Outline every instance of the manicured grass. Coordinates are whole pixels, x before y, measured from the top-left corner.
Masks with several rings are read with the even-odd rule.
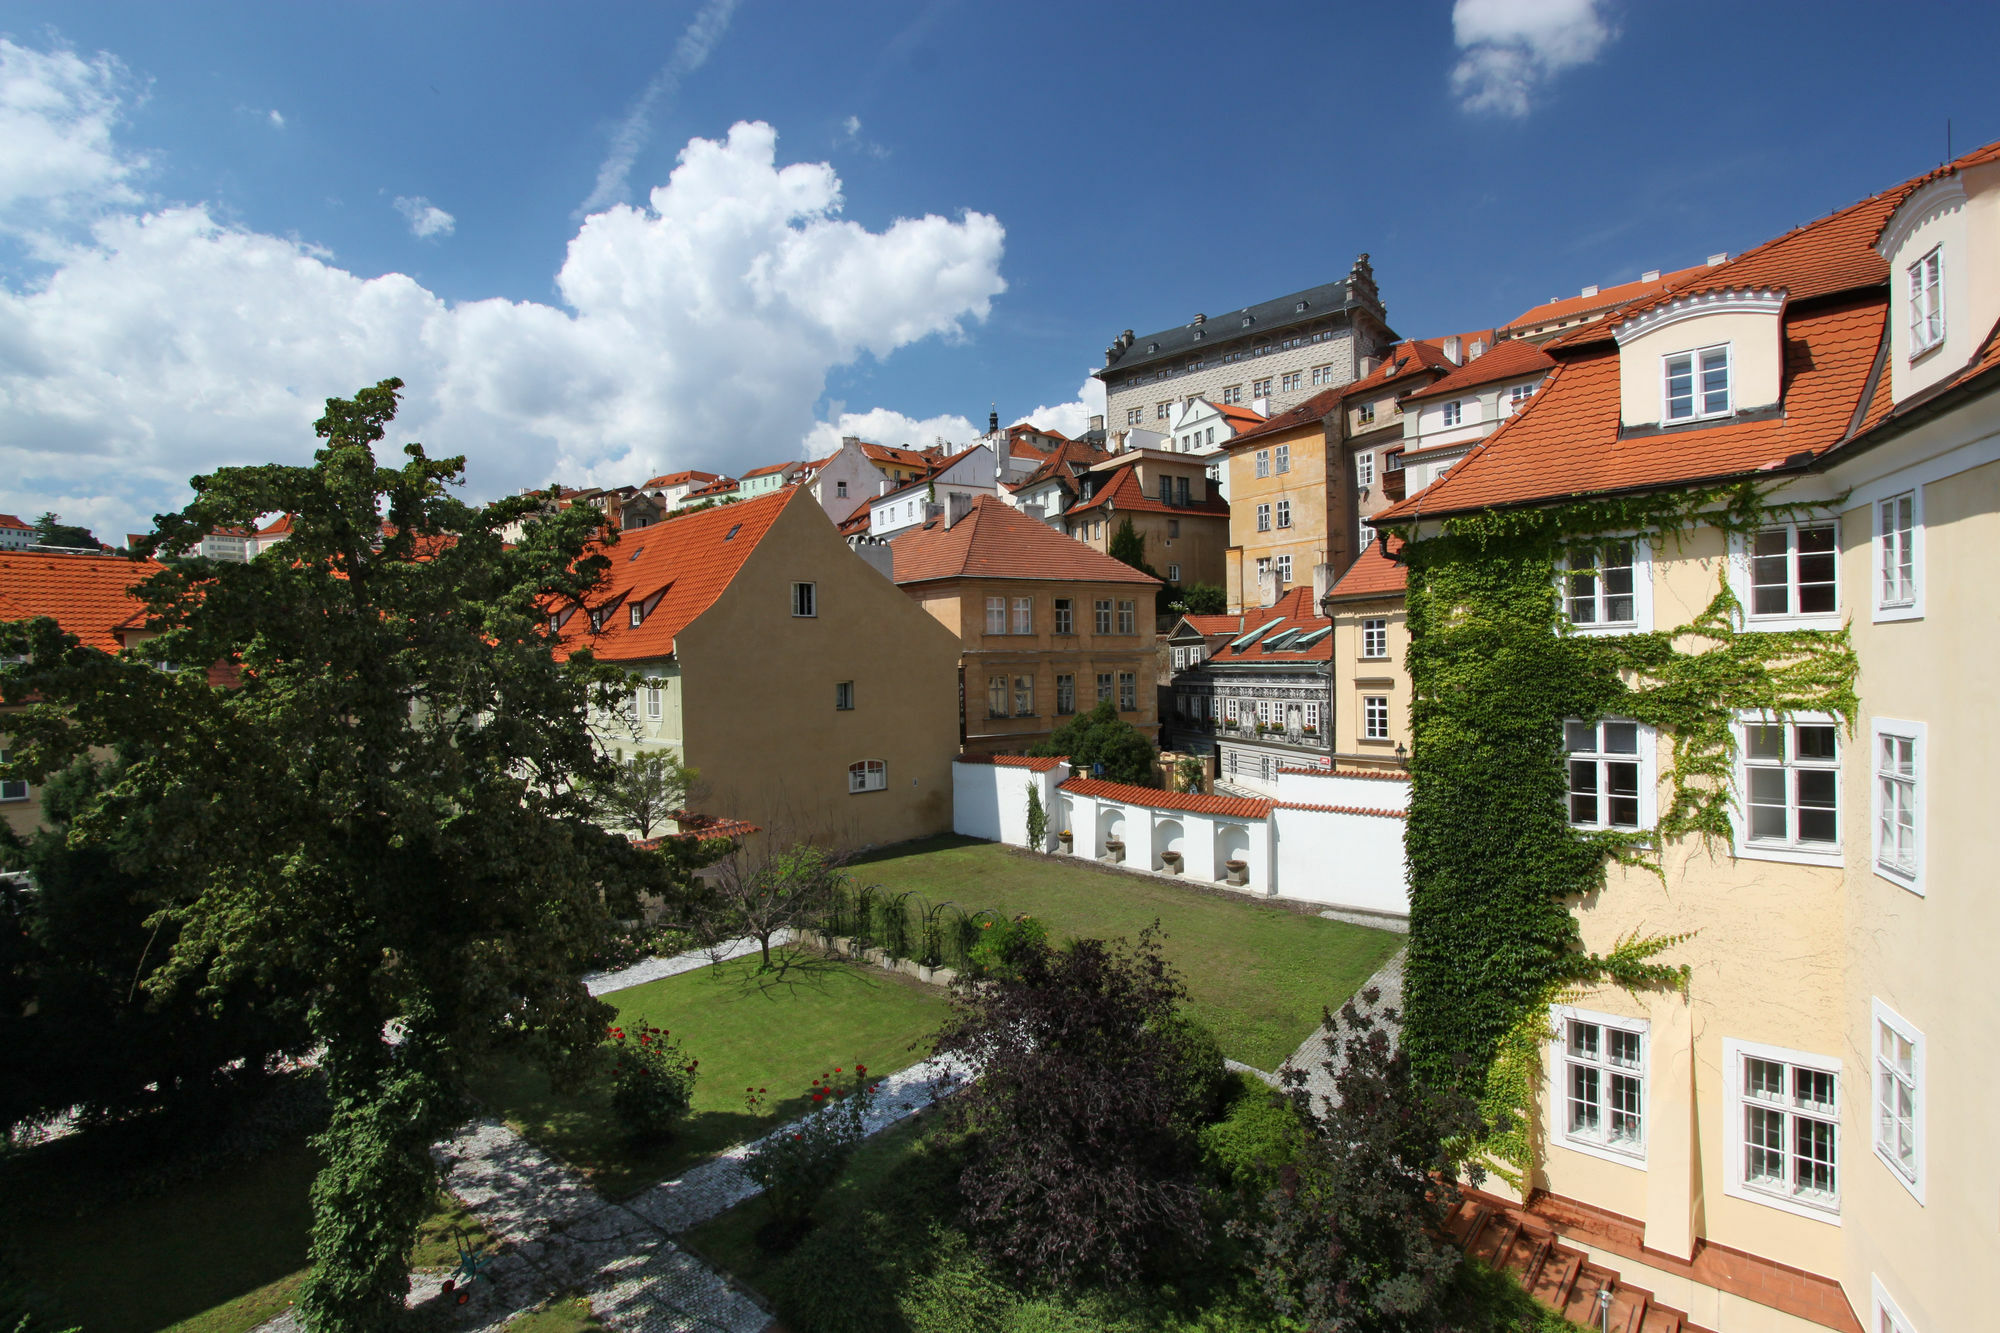
[[[504,1067],[477,1085],[481,1098],[518,1131],[587,1175],[596,1188],[614,1197],[630,1194],[806,1111],[811,1079],[861,1062],[873,1074],[891,1074],[929,1055],[929,1038],[944,1021],[948,1004],[940,991],[884,971],[793,955],[782,972],[759,975],[751,958],[609,993],[621,1024],[647,1023],[669,1030],[700,1063],[692,1113],[673,1140],[658,1144],[634,1143],[624,1132],[611,1111],[608,1047],[591,1079],[574,1092],[556,1092],[541,1072],[521,1064]],[[745,1088],[769,1088],[776,1120],[751,1115],[745,1107]]]
[[[1165,934],[1163,949],[1184,977],[1190,993],[1189,1012],[1215,1032],[1226,1055],[1262,1070],[1276,1070],[1317,1027],[1324,1008],[1336,1008],[1401,946],[1403,937],[1244,898],[1184,888],[1166,881],[1091,866],[1058,856],[1038,857],[997,844],[953,837],[903,844],[862,860],[851,868],[857,883],[879,883],[892,894],[914,889],[933,903],[948,899],[969,912],[989,908],[1006,915],[1025,911],[1047,923],[1054,939],[1070,937],[1133,938],[1157,918]]]
[[[122,1198],[105,1185],[115,1166],[91,1160],[91,1132],[41,1151],[47,1161],[14,1163],[1,1189],[8,1195],[5,1234],[10,1259],[37,1294],[52,1303],[59,1316],[55,1329],[80,1324],[87,1333],[242,1333],[280,1313],[294,1300],[305,1275],[310,1225],[309,1187],[319,1163],[302,1136],[159,1193]],[[475,1220],[441,1196],[438,1213],[426,1223],[412,1258],[417,1267],[455,1264],[454,1231],[476,1244],[487,1240]]]

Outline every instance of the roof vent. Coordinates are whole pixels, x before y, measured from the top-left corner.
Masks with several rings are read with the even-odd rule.
[[[1661,271],[1656,269],[1643,272],[1641,279],[1642,282],[1651,282],[1658,281],[1661,276]]]
[[[1192,326],[1199,326],[1205,324],[1206,317],[1205,313],[1197,313],[1192,322]]]
[[[1193,333],[1193,337],[1198,340],[1204,337],[1205,331],[1200,328],[1196,328]]]
[[[1471,343],[1468,360],[1476,360],[1484,354],[1487,349],[1486,342],[1482,339],[1477,338]]]
[[[1708,266],[1716,266],[1725,262],[1729,257],[1727,252],[1720,252],[1709,255],[1706,262]]]
[[[1599,286],[1595,284],[1591,284],[1583,287],[1580,292],[1580,296],[1585,298],[1598,295],[1600,290]]]

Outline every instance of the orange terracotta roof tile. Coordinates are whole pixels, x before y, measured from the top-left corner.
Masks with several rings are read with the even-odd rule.
[[[1406,568],[1397,558],[1405,544],[1399,538],[1389,537],[1385,540],[1378,540],[1371,543],[1362,554],[1342,575],[1329,592],[1329,596],[1338,600],[1376,598],[1401,595],[1406,591]]]
[[[672,654],[675,637],[716,601],[788,503],[815,503],[801,491],[789,488],[770,495],[687,515],[671,515],[648,527],[627,532],[617,543],[592,547],[610,563],[584,609],[571,611],[556,637],[559,656],[587,646],[602,661],[662,660]],[[623,601],[629,596],[649,600],[658,599],[637,628],[631,625]],[[609,610],[600,629],[592,632],[588,610]]]
[[[1284,774],[1325,778],[1359,778],[1405,782],[1409,781],[1408,774],[1373,770],[1337,770],[1296,767],[1280,767],[1277,772]]]
[[[765,466],[750,470],[743,475],[742,479],[747,479],[781,473],[801,465],[790,461],[778,464]]]
[[[1274,803],[1267,800],[1167,791],[1091,778],[1073,777],[1060,784],[1059,789],[1081,796],[1090,796],[1158,809],[1176,810],[1245,819],[1266,819]]]
[[[1496,344],[1482,356],[1458,367],[1427,385],[1421,386],[1405,395],[1408,401],[1457,393],[1469,388],[1544,373],[1554,366],[1554,359],[1533,343],[1518,340]]]
[[[1210,653],[1197,667],[1261,666],[1265,664],[1331,661],[1333,647],[1332,620],[1319,614],[1310,586],[1294,586],[1268,608],[1248,609],[1237,615],[1185,615],[1181,619],[1210,640]],[[1265,645],[1292,631],[1318,637],[1306,647],[1268,650]],[[1239,651],[1228,646],[1249,632],[1269,623],[1272,627]]]
[[[25,531],[33,531],[33,525],[24,522],[16,516],[9,514],[0,514],[0,528]]]
[[[1239,433],[1253,428],[1264,423],[1269,418],[1246,406],[1239,404],[1214,404],[1218,413],[1230,421],[1232,425]]]
[[[1071,468],[1086,468],[1114,457],[1106,451],[1079,441],[1066,441],[1047,455],[1042,463],[1022,481],[1010,488],[1015,491],[1055,478],[1060,478],[1068,482],[1072,475]]]
[[[1600,311],[1608,311],[1626,303],[1651,297],[1674,289],[1706,272],[1709,266],[1698,265],[1665,274],[1653,280],[1642,279],[1602,288],[1593,294],[1560,299],[1532,307],[1498,330],[1498,334],[1505,335],[1514,330],[1558,322]]]
[[[859,447],[864,456],[872,462],[919,469],[927,467],[930,461],[922,451],[879,445],[862,441]]]
[[[1402,810],[1362,807],[1313,804],[1281,801],[1273,803],[1274,808],[1302,810],[1399,819],[1407,819],[1407,812]]]
[[[844,537],[865,534],[870,530],[872,519],[872,512],[868,506],[863,503],[849,517],[839,522],[836,526],[837,532]]]
[[[1186,505],[1169,504],[1158,499],[1156,495],[1146,491],[1137,474],[1137,463],[1133,462],[1113,470],[1089,500],[1068,510],[1066,514],[1081,514],[1110,505],[1117,510],[1228,518],[1229,506],[1219,495],[1208,493]]]
[[[950,578],[990,578],[1127,583],[1159,586],[1159,581],[1064,534],[992,496],[977,496],[969,513],[948,528],[941,518],[902,532],[891,539],[895,582],[903,584]]]
[[[1005,766],[1023,768],[1038,772],[1052,772],[1059,764],[1067,762],[1066,757],[1045,757],[1014,755],[961,755],[954,760],[958,763]]]
[[[719,474],[696,470],[684,470],[677,472],[654,477],[644,482],[639,489],[646,490],[659,489],[691,482],[712,482],[719,479]]]
[[[0,552],[0,597],[5,599],[7,619],[49,617],[85,645],[113,654],[124,647],[119,631],[143,626],[145,611],[142,602],[128,590],[164,568],[154,561],[95,554],[54,554],[16,550]]]

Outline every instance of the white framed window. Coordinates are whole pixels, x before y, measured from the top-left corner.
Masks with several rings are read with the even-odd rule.
[[[1358,453],[1356,457],[1356,481],[1359,486],[1366,487],[1374,485],[1375,468],[1373,451]]]
[[[1032,675],[1016,675],[1014,679],[1013,702],[1013,712],[1015,716],[1034,716],[1034,679]]]
[[[837,711],[851,711],[855,708],[854,697],[854,682],[850,681],[836,682],[836,699],[835,706]]]
[[[1368,695],[1362,698],[1363,738],[1373,740],[1386,740],[1389,736],[1389,701],[1387,696]]]
[[[1000,675],[989,676],[989,718],[1006,718],[1009,714],[1009,681],[1007,676]]]
[[[1840,785],[1839,725],[1831,715],[1813,713],[1778,717],[1754,713],[1739,717],[1737,853],[1740,857],[1834,866],[1841,866],[1839,789]]]
[[[1877,998],[1872,1001],[1874,1040],[1874,1152],[1921,1204],[1924,1198],[1924,1127],[1923,1123],[1924,1041],[1921,1032]]]
[[[1290,445],[1278,445],[1275,450],[1275,471],[1279,474],[1284,474],[1290,472]]]
[[[1942,257],[1941,246],[1931,250],[1909,267],[1910,333],[1911,359],[1916,359],[1942,343],[1944,339],[1944,311],[1941,275]]]
[[[1649,1024],[1644,1020],[1624,1018],[1557,1005],[1551,1013],[1556,1039],[1552,1046],[1556,1076],[1554,1083],[1563,1098],[1557,1120],[1564,1146],[1626,1165],[1644,1167],[1646,1152],[1646,1100]]]
[[[1177,584],[1181,581],[1180,565],[1176,563],[1169,563],[1166,567],[1166,577],[1168,582]]]
[[[1568,788],[1568,821],[1574,828],[1640,831],[1654,824],[1654,735],[1652,729],[1629,719],[1602,718],[1592,721],[1569,719],[1564,722],[1564,743]]]
[[[1373,424],[1376,416],[1376,408],[1374,402],[1368,402],[1360,405],[1356,412],[1357,425],[1365,426]]]
[[[1282,391],[1287,392],[1295,391],[1301,387],[1303,372],[1285,372],[1281,376]]]
[[[1303,706],[1303,712],[1302,723],[1305,730],[1316,735],[1319,729],[1321,712],[1321,706],[1318,702],[1308,701]]]
[[[849,765],[849,793],[853,794],[886,789],[886,763],[880,760],[863,760]]]
[[[1060,674],[1055,677],[1056,695],[1056,712],[1060,715],[1070,715],[1076,711],[1075,700],[1075,674]]]
[[[589,621],[592,632],[602,631],[606,611],[601,608],[589,611]]]
[[[793,583],[792,612],[793,617],[809,618],[816,617],[816,584],[809,582]]]
[[[1240,721],[1240,704],[1238,699],[1233,696],[1223,701],[1223,717],[1229,724],[1234,725]]]
[[[1288,585],[1292,582],[1292,557],[1289,553],[1276,557],[1276,572],[1279,582]]]
[[[658,684],[650,683],[643,688],[645,717],[649,720],[658,721],[663,717],[663,690]]]
[[[1136,604],[1135,600],[1119,599],[1117,606],[1117,633],[1121,635],[1131,635],[1136,633]]]
[[[985,599],[985,633],[992,635],[1001,635],[1007,633],[1007,605],[1005,596],[990,596]]]
[[[1205,433],[1205,444],[1212,446],[1215,442],[1215,427],[1211,426],[1206,428]]]
[[[22,802],[29,799],[30,792],[28,781],[20,779],[0,779],[0,802]],[[0,767],[9,762],[10,756],[8,751],[0,750]]]
[[[1211,695],[1209,699],[1209,714],[1212,720],[1220,721],[1223,717],[1223,702],[1220,696]],[[1233,708],[1230,719],[1233,720]]]
[[[1920,488],[1879,499],[1874,506],[1875,520],[1874,559],[1876,579],[1875,621],[1883,621],[1921,618],[1923,614],[1922,587],[1922,558],[1923,532]]]
[[[1271,476],[1271,462],[1269,450],[1256,450],[1254,456],[1255,476],[1261,478]]]
[[[1118,711],[1137,711],[1136,672],[1118,672]]]
[[[1561,593],[1565,612],[1572,628],[1579,633],[1620,633],[1651,628],[1651,545],[1642,538],[1619,538],[1569,552],[1559,564]]]
[[[1260,581],[1270,571],[1271,563],[1270,557],[1257,557],[1256,562],[1256,574]]]
[[[1340,382],[1336,377],[1336,367],[1331,364],[1312,367],[1312,383],[1315,387],[1324,386],[1331,386]]]
[[[1256,506],[1256,524],[1258,532],[1265,532],[1270,530],[1271,522],[1271,506],[1267,503],[1261,503]]]
[[[1012,633],[1016,635],[1028,635],[1033,633],[1033,597],[1015,597],[1012,604]]]
[[[628,608],[629,626],[633,628],[640,627],[644,617],[643,608],[640,603],[635,602],[630,604]]]
[[[1879,1277],[1871,1275],[1871,1284],[1876,1321],[1868,1333],[1916,1333],[1915,1327],[1903,1313],[1900,1307],[1888,1294]]]
[[[1267,377],[1253,381],[1252,388],[1252,396],[1259,398],[1267,397],[1271,394],[1272,386],[1272,379]]]
[[[1108,599],[1096,599],[1094,603],[1094,617],[1095,633],[1108,636],[1112,631],[1112,601]]]
[[[1462,423],[1462,405],[1460,401],[1455,400],[1444,403],[1442,407],[1442,426],[1446,428],[1456,427]]]
[[[1378,532],[1374,525],[1362,520],[1358,525],[1358,552],[1363,553],[1378,540]]]
[[[1877,718],[1872,723],[1874,757],[1874,866],[1878,875],[1903,888],[1923,894],[1923,772],[1926,727],[1923,723]]]
[[[1666,355],[1663,359],[1663,420],[1669,422],[1687,421],[1725,415],[1731,411],[1731,369],[1729,344]]]
[[[847,481],[843,480],[836,480],[836,498],[845,498],[848,493],[847,489],[848,485]]]
[[[1055,598],[1054,603],[1054,634],[1067,635],[1073,633],[1073,598]]]
[[[1533,396],[1537,386],[1533,384],[1517,384],[1510,387],[1509,394],[1510,406],[1517,408]]]
[[[1743,586],[1737,590],[1750,627],[1838,627],[1838,523],[1833,519],[1808,522],[1789,522],[1762,529],[1748,537],[1742,562]]]
[[[1362,658],[1381,659],[1388,657],[1387,634],[1387,618],[1367,618],[1362,621]]]
[[[1840,1204],[1839,1177],[1841,1063],[1836,1059],[1727,1038],[1723,1039],[1727,1150],[1724,1193],[1837,1224]]]
[[[1287,500],[1278,500],[1276,504],[1276,526],[1282,529],[1291,527],[1291,502]]]

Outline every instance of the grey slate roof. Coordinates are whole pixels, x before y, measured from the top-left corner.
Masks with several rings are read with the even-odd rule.
[[[1132,345],[1096,374],[1105,376],[1219,346],[1242,338],[1273,334],[1342,312],[1368,306],[1368,301],[1349,296],[1349,281],[1342,279],[1210,317],[1201,325],[1186,324],[1136,338]]]

